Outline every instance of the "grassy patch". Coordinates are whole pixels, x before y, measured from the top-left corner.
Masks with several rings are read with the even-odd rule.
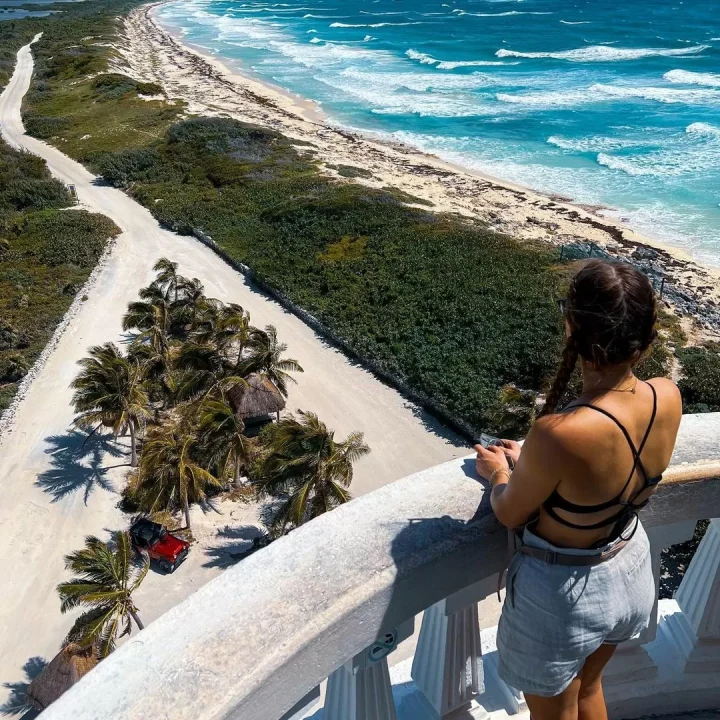
[[[10,404],[18,385],[46,344],[79,289],[87,279],[108,239],[118,233],[115,225],[103,216],[65,208],[71,204],[65,186],[51,178],[43,161],[33,156],[15,151],[0,142],[0,242],[0,411]]]

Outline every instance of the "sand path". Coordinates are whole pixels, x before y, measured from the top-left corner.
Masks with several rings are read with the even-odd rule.
[[[73,620],[60,614],[55,587],[65,576],[62,556],[81,546],[84,535],[122,528],[127,521],[116,507],[125,469],[117,466],[125,461],[125,447],[103,439],[79,449],[82,437],[71,430],[70,383],[76,372],[76,363],[91,345],[120,338],[122,312],[141,286],[151,282],[153,263],[164,254],[178,261],[182,273],[202,279],[209,295],[242,304],[258,325],[275,324],[291,355],[307,370],[290,390],[289,407],[314,411],[341,435],[356,429],[364,432],[373,453],[357,465],[354,494],[364,493],[395,479],[466,453],[463,443],[395,392],[332,348],[294,316],[247,285],[243,278],[197,241],[161,229],[149,212],[122,192],[96,183],[96,177],[53,147],[25,135],[20,113],[21,100],[28,89],[34,65],[29,44],[20,50],[14,76],[0,98],[0,123],[5,141],[45,158],[54,177],[76,186],[81,206],[112,218],[123,231],[82,304],[15,411],[14,422],[3,437],[0,452],[0,683],[22,682],[25,661],[34,656],[51,659]],[[242,524],[254,518],[254,509],[225,503],[207,516],[196,510],[200,540],[185,564],[171,577],[149,574],[138,599],[145,622],[154,619],[222,570],[219,566],[205,568],[220,526]],[[8,685],[0,689],[0,705],[10,696]]]

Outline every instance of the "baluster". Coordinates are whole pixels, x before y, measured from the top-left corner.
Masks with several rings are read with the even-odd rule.
[[[679,644],[685,660],[685,673],[720,673],[720,519],[712,519],[705,534],[676,593],[675,599],[683,613],[677,613],[679,629],[685,635]]]
[[[694,533],[695,521],[689,521],[649,528],[647,532],[650,544],[650,549],[655,587],[655,600],[649,626],[639,636],[619,646],[603,675],[603,684],[606,689],[626,683],[636,683],[640,681],[654,678],[657,674],[657,667],[643,646],[656,638],[658,623],[658,602],[661,567],[661,554],[664,548],[691,539]]]
[[[339,668],[329,676],[323,715],[324,720],[396,720],[396,713],[387,661],[387,656],[394,650],[398,643],[412,635],[414,630],[414,618],[385,634],[372,645]]]
[[[411,673],[413,680],[426,701],[423,708],[427,717],[437,720],[446,716],[461,707],[469,705],[475,696],[484,691],[484,679],[477,603],[494,591],[495,578],[490,578],[473,585],[434,605],[425,611]]]

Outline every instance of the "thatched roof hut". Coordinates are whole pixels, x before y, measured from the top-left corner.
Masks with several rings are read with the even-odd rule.
[[[230,389],[227,394],[229,403],[233,409],[244,421],[256,419],[261,419],[274,414],[279,415],[279,412],[285,408],[285,399],[275,385],[269,379],[257,374],[252,374],[246,380],[248,386],[237,385]]]
[[[29,703],[38,710],[42,711],[46,708],[93,668],[98,662],[93,646],[84,648],[77,644],[71,643],[64,647],[55,657],[31,683],[27,690],[27,698]]]

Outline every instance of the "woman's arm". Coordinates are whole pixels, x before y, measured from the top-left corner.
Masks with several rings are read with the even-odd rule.
[[[499,521],[507,527],[516,527],[525,523],[535,514],[559,483],[557,471],[562,455],[562,442],[557,433],[557,416],[549,416],[536,421],[528,435],[514,469],[511,475],[503,447],[491,447],[486,449],[479,445],[475,447],[478,454],[476,464],[478,475],[492,482],[491,505]]]

